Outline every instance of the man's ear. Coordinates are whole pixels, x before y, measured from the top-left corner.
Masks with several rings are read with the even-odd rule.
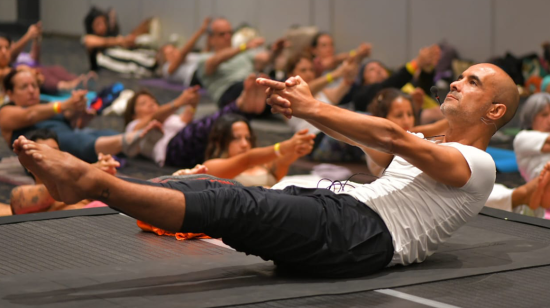
[[[507,109],[507,105],[496,103],[498,104],[492,104],[491,108],[490,108],[485,117],[486,118],[490,120],[495,121],[500,119],[503,118],[506,113]]]

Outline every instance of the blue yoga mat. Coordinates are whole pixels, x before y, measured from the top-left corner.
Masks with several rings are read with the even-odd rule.
[[[43,101],[50,101],[48,102],[55,101],[64,101],[71,97],[71,94],[67,93],[67,94],[60,95],[56,95],[40,94],[40,100]],[[89,91],[86,96],[88,100],[88,107],[92,101],[97,97],[97,93],[92,91]]]
[[[515,153],[511,150],[502,149],[493,147],[488,147],[486,151],[489,155],[490,154],[495,162],[496,168],[498,171],[503,173],[518,172],[518,167],[516,158]]]

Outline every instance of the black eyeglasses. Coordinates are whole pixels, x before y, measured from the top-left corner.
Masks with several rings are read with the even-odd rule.
[[[225,31],[223,32],[214,32],[213,35],[215,36],[222,37],[228,34],[231,35],[233,34],[233,31]]]

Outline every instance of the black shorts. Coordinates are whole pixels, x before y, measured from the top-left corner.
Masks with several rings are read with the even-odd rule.
[[[221,238],[228,245],[239,251],[259,256],[266,260],[273,260],[278,266],[316,276],[331,277],[352,277],[361,276],[375,272],[385,267],[391,261],[394,251],[391,235],[381,217],[369,207],[348,195],[334,193],[326,189],[312,189],[290,186],[282,190],[272,190],[259,187],[242,187],[238,182],[202,175],[197,175],[189,178],[167,177],[153,180],[157,185],[182,191],[185,197],[186,210],[181,232],[204,233],[215,238]]]

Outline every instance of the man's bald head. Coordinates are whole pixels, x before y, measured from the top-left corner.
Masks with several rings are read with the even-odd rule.
[[[221,18],[215,18],[211,23],[209,29],[209,43],[214,50],[214,51],[218,51],[225,48],[231,47],[232,28],[231,24],[227,19]]]
[[[512,79],[506,72],[496,65],[484,63],[485,64],[478,64],[492,69],[495,71],[494,77],[492,79],[492,85],[494,88],[494,98],[492,102],[505,105],[507,109],[505,114],[497,123],[497,127],[499,128],[503,126],[509,122],[515,115],[519,105],[519,93],[518,89],[516,85]]]

